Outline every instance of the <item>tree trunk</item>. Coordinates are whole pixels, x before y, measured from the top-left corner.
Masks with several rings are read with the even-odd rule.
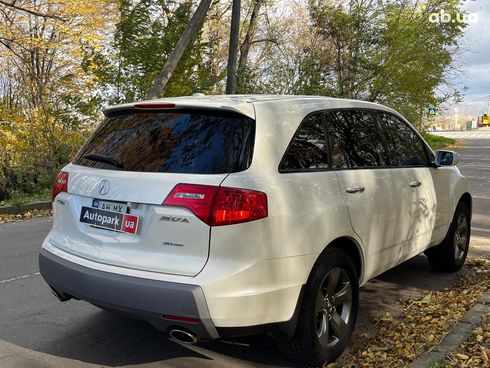
[[[252,39],[254,35],[256,27],[258,15],[260,9],[264,2],[264,0],[254,0],[253,6],[247,30],[245,36],[244,40],[240,46],[240,54],[237,67],[237,75],[240,76],[244,73],[243,72],[246,67],[248,58],[249,51],[252,44]],[[238,91],[242,87],[239,79],[238,81]]]
[[[226,94],[234,94],[236,86],[236,67],[238,47],[239,30],[240,16],[240,0],[233,0],[232,11],[231,28],[230,33],[229,52],[227,69],[227,73]]]
[[[155,80],[147,96],[147,99],[155,99],[159,98],[172,75],[177,65],[185,50],[200,29],[212,1],[213,0],[201,0],[201,1],[190,21],[188,26],[179,39],[174,49],[168,58],[158,76]]]

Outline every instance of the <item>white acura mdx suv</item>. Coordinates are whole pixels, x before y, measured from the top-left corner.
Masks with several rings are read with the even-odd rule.
[[[404,117],[388,107],[366,102],[310,96],[233,96],[179,97],[121,105],[104,110],[105,119],[72,162],[59,173],[53,188],[54,226],[43,243],[39,259],[41,273],[59,300],[81,299],[105,309],[121,312],[147,321],[185,343],[265,332],[282,340],[305,365],[316,365],[335,360],[344,350],[353,331],[358,312],[359,286],[381,273],[424,251],[431,265],[442,271],[460,270],[468,252],[472,201],[468,184],[456,166],[457,154],[448,150],[434,153]]]

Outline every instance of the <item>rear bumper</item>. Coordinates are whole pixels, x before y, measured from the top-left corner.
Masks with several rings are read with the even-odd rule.
[[[42,249],[39,256],[40,273],[49,285],[61,295],[80,299],[102,308],[119,312],[150,322],[159,330],[166,331],[174,327],[184,328],[192,332],[200,339],[217,339],[219,335],[210,317],[203,292],[199,286],[146,279],[105,272],[85,267],[68,261]],[[175,322],[162,319],[163,314],[200,319],[198,323],[191,323]]]

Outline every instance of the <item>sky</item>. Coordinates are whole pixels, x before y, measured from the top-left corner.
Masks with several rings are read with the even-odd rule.
[[[464,5],[465,11],[478,14],[478,21],[470,23],[466,31],[461,43],[463,51],[458,61],[462,68],[463,73],[455,82],[457,88],[461,89],[466,85],[469,89],[464,93],[465,97],[464,103],[479,105],[480,109],[486,111],[490,94],[490,0],[466,0]]]

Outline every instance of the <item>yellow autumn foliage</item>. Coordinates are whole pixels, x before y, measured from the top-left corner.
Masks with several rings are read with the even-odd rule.
[[[84,51],[88,48],[97,49],[104,46],[113,34],[114,26],[117,21],[119,0],[95,0],[87,1],[65,0],[21,0],[15,2],[16,8],[1,5],[0,20],[0,200],[5,199],[14,191],[29,193],[40,187],[47,187],[56,171],[67,162],[80,146],[91,127],[98,118],[97,114],[86,107],[95,96],[93,73],[85,72],[83,66]]]

